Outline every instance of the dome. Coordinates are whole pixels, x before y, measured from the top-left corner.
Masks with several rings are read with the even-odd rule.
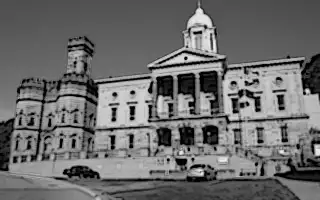
[[[212,21],[209,16],[204,13],[203,9],[199,6],[198,7],[194,15],[188,20],[187,27],[188,29],[196,25],[204,25],[210,28],[214,27]]]

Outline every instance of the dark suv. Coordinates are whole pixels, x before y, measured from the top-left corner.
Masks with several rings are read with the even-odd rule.
[[[74,177],[85,178],[93,178],[100,179],[100,177],[99,173],[86,166],[82,166],[78,165],[76,166],[72,166],[71,168],[63,170],[63,175],[65,175],[69,177],[70,178]]]

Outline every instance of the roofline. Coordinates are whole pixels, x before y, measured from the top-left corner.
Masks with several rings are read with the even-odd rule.
[[[151,78],[151,74],[149,72],[148,74],[144,74],[128,75],[115,77],[100,79],[95,80],[93,81],[97,84],[112,83],[117,82],[129,81],[138,80],[149,79]]]
[[[148,68],[152,68],[160,65],[164,65],[162,63],[166,61],[172,57],[176,54],[177,54],[184,51],[188,51],[196,54],[200,54],[209,57],[213,57],[218,54],[216,54],[211,52],[199,50],[197,49],[185,47],[180,48],[164,56],[159,58],[152,62],[147,65]],[[161,64],[156,64],[159,63]]]
[[[226,57],[222,57],[220,58],[216,58],[205,60],[193,61],[189,61],[182,63],[165,64],[157,65],[150,67],[148,68],[151,70],[156,69],[154,70],[159,69],[170,68],[183,66],[197,64],[201,64],[214,63],[222,61],[225,61],[226,59]]]
[[[282,64],[297,63],[301,63],[301,64],[305,61],[305,57],[298,57],[294,58],[279,59],[264,61],[260,61],[244,63],[234,64],[230,64],[228,65],[228,69],[232,70],[233,69],[237,69],[245,67],[258,67],[271,65]],[[301,67],[302,69],[302,66]]]
[[[305,73],[305,71],[309,69],[313,64],[316,60],[317,61],[320,57],[320,53],[319,53],[317,54],[316,54],[309,59],[309,62],[308,62],[303,66],[301,71],[303,72],[301,73]]]

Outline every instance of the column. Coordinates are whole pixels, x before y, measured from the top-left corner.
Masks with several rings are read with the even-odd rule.
[[[173,103],[174,115],[175,117],[178,116],[178,79],[177,75],[175,75],[171,78],[173,78]]]
[[[224,113],[224,109],[223,94],[223,76],[222,71],[218,71],[217,74],[217,80],[218,96],[218,101],[219,109],[219,113]]]
[[[198,73],[193,74],[195,75],[195,112],[198,116],[200,113],[200,74]]]
[[[194,126],[195,136],[195,145],[199,146],[200,147],[204,146],[203,145],[203,131],[201,126],[196,126],[195,128]]]
[[[155,119],[157,116],[157,98],[158,94],[157,79],[156,77],[153,78],[152,93],[152,101],[153,99],[152,104],[153,104],[152,107],[152,119]]]
[[[176,127],[175,126],[172,130],[172,147],[176,149],[175,150],[179,149],[180,141],[180,133],[178,128]]]

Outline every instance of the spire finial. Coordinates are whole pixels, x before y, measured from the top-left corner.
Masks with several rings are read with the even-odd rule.
[[[201,8],[201,0],[198,0],[198,8]]]

